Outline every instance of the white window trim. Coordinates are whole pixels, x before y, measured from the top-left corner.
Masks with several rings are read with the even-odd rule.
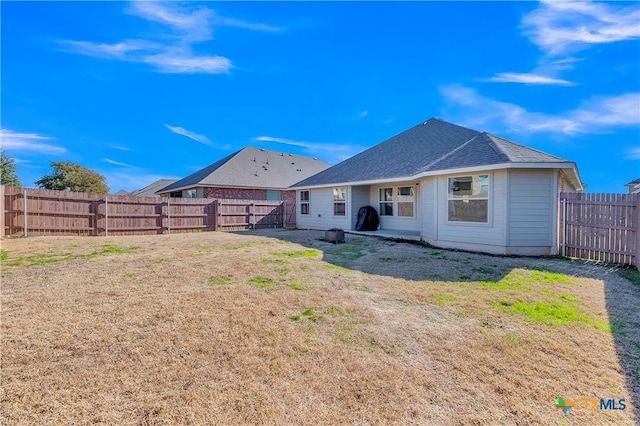
[[[397,185],[388,185],[377,187],[378,208],[379,218],[390,218],[402,220],[414,220],[417,218],[418,202],[418,187],[414,184],[401,184]],[[402,187],[412,187],[414,192],[413,199],[413,216],[400,216],[398,203],[400,202],[397,194]],[[392,188],[392,201],[390,202],[380,201],[380,190],[387,188]],[[380,204],[392,204],[393,215],[381,215]]]
[[[348,214],[347,208],[348,192],[348,188],[343,186],[339,186],[341,187],[334,187],[332,188],[333,208],[333,217],[335,217],[346,218]],[[339,190],[344,188],[344,192],[345,196],[344,201],[336,201],[335,197],[333,194],[334,190],[337,189]],[[344,209],[345,213],[342,215],[336,215],[335,212],[335,205],[337,204],[344,204]]]
[[[300,196],[299,201],[300,205],[300,215],[306,216],[310,216],[311,215],[310,204],[310,190],[303,190],[301,191],[300,192]],[[308,201],[302,201],[301,196],[301,195],[303,192],[307,192],[308,194]],[[305,204],[308,206],[307,211],[307,213],[302,213],[302,207],[301,207],[304,203]]]
[[[493,174],[488,172],[481,172],[479,173],[469,173],[457,175],[446,176],[444,180],[445,184],[445,192],[446,196],[445,201],[445,216],[447,225],[458,226],[487,227],[493,227],[493,221],[492,207],[493,201]],[[460,201],[464,199],[460,198],[452,198],[449,192],[449,179],[467,177],[481,176],[482,175],[487,175],[489,185],[486,197],[470,197],[465,199],[470,200],[487,200],[487,222],[455,221],[450,221],[449,216],[448,207],[449,201]]]

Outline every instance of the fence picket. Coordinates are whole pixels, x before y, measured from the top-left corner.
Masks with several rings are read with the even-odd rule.
[[[567,256],[612,263],[640,265],[640,261],[637,251],[640,245],[640,194],[612,194],[598,193],[594,194],[576,193],[561,193],[561,198],[566,204],[566,214],[561,220],[561,228],[567,228],[560,236],[560,247],[564,247]]]
[[[284,202],[264,200],[237,200],[166,198],[153,197],[109,196],[94,194],[7,187],[2,187],[2,192],[3,236],[17,236],[27,233],[31,235],[126,235],[157,234],[177,232],[222,231],[285,226]]]

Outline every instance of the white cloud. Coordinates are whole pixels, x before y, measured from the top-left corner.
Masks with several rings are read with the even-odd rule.
[[[3,149],[15,151],[34,151],[41,154],[64,154],[67,150],[63,147],[57,146],[52,144],[39,142],[43,140],[49,140],[53,138],[31,133],[20,133],[7,129],[0,129],[0,144]]]
[[[524,34],[544,51],[551,55],[558,55],[581,49],[590,45],[615,42],[640,38],[640,9],[633,3],[628,6],[611,5],[604,3],[582,2],[543,1],[537,9],[524,16],[522,22],[522,27]]]
[[[186,137],[201,143],[208,145],[212,145],[211,140],[205,136],[188,130],[182,127],[173,126],[167,125],[169,124],[164,124],[168,129],[175,133]]]
[[[101,160],[103,161],[114,165],[125,167],[135,167],[135,166],[120,162],[115,161],[107,158],[105,158]]]
[[[124,151],[128,151],[131,149],[129,148],[124,146],[114,145],[110,145],[110,149],[111,148],[118,150]]]
[[[632,148],[626,151],[625,153],[625,157],[626,159],[635,160],[640,160],[640,147],[635,147],[637,148]]]
[[[368,115],[368,111],[366,110],[361,112],[360,111],[359,117],[362,118],[366,117]]]
[[[549,85],[572,86],[576,84],[569,81],[531,73],[500,73],[495,76],[484,80],[490,82],[517,83],[533,85]]]
[[[141,39],[127,39],[112,43],[102,43],[87,41],[66,40],[61,42],[69,51],[83,55],[152,65],[158,72],[169,73],[182,73],[193,74],[198,73],[215,74],[228,73],[233,66],[230,59],[217,55],[204,55],[194,52],[194,44],[213,40],[213,31],[216,26],[230,26],[254,31],[273,32],[282,31],[282,28],[259,23],[252,23],[236,19],[224,17],[205,7],[190,7],[167,3],[147,1],[133,1],[127,9],[127,13],[137,16],[148,21],[162,25],[162,30],[156,34],[156,41]]]
[[[581,104],[578,108],[560,113],[555,115],[528,111],[524,108],[516,104],[498,101],[480,95],[473,89],[458,85],[441,87],[441,93],[450,103],[456,116],[456,120],[472,127],[487,127],[519,133],[534,133],[539,132],[568,134],[585,133],[597,133],[606,132],[618,127],[628,127],[640,125],[640,93],[629,93],[617,96],[605,97],[595,97]]]
[[[189,54],[162,53],[164,54],[150,55],[140,59],[141,61],[147,63],[155,65],[159,71],[167,73],[185,73],[189,74],[202,73],[217,74],[228,73],[232,66],[231,61],[227,58],[219,56],[193,56]]]

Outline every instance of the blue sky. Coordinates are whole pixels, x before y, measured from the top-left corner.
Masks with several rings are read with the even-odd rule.
[[[1,2],[1,95],[2,146],[17,162],[19,176],[26,187],[51,170],[50,161],[74,161],[104,174],[112,191],[138,189],[160,178],[181,178],[247,145],[314,156],[334,164],[434,116],[482,131],[487,131],[577,163],[589,192],[624,192],[623,184],[640,176],[640,4],[636,2],[609,3],[453,2],[220,2]]]

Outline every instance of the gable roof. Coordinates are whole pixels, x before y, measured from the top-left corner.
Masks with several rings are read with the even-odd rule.
[[[129,195],[133,196],[148,197],[152,197],[157,196],[156,191],[173,183],[177,180],[173,179],[160,179],[142,188],[132,191]]]
[[[399,178],[414,178],[424,173],[442,171],[454,169],[511,163],[554,163],[568,165],[574,164],[565,160],[484,132],[477,131],[463,127],[435,118],[431,118],[326,170],[297,183],[292,187],[304,187],[372,181]]]
[[[272,189],[285,189],[297,182],[328,168],[329,164],[316,158],[251,147],[246,147],[196,172],[157,191],[157,193],[163,193],[197,187],[218,187]]]
[[[625,186],[634,185],[639,185],[640,183],[640,178],[633,180],[630,182],[626,184],[625,185]]]

